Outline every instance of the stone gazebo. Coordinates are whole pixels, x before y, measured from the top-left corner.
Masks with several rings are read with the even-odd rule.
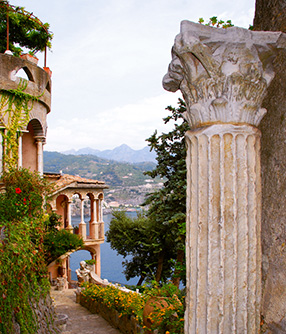
[[[185,325],[185,333],[213,334],[260,333],[261,281],[261,187],[260,154],[260,132],[257,128],[266,110],[260,107],[267,88],[274,76],[272,65],[276,50],[286,46],[286,36],[279,32],[254,32],[240,28],[220,29],[183,21],[180,34],[176,37],[172,52],[172,61],[163,80],[164,89],[174,92],[181,89],[187,108],[185,117],[192,129],[186,133],[187,151],[187,212],[186,249],[187,287]]]
[[[91,253],[92,259],[96,260],[95,268],[95,272],[99,277],[101,273],[100,245],[104,242],[104,226],[102,208],[102,204],[104,196],[103,192],[108,186],[102,181],[82,178],[77,176],[46,173],[44,174],[47,179],[55,184],[55,190],[49,203],[53,211],[62,216],[62,224],[61,228],[64,228],[72,233],[75,233],[74,227],[72,226],[71,209],[72,200],[74,195],[77,195],[81,202],[80,213],[81,211],[81,221],[79,224],[79,235],[84,239],[84,249],[89,251]],[[71,280],[69,261],[69,254],[67,254],[61,258],[61,267],[64,268],[64,272],[60,276],[66,277],[69,283]],[[88,199],[90,202],[90,219],[88,229],[84,219],[84,201]],[[52,279],[56,279],[58,275],[58,269],[56,263],[52,263],[49,267],[50,274]],[[87,230],[89,230],[89,234],[87,236]]]

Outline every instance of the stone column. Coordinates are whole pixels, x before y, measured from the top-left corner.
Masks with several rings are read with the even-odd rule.
[[[188,122],[191,130],[186,133],[187,155],[187,220],[186,243],[187,289],[185,321],[185,333],[213,334],[258,333],[260,329],[261,279],[261,186],[260,163],[260,132],[257,127],[266,111],[260,107],[267,88],[273,77],[272,64],[273,52],[279,47],[285,47],[286,39],[282,33],[253,32],[239,28],[220,29],[182,21],[180,34],[176,38],[172,53],[172,61],[163,80],[164,88],[170,91],[181,90],[186,103],[185,118]]]
[[[99,226],[100,224],[99,228],[98,237],[101,239],[105,238],[104,237],[104,230],[103,213],[103,205],[102,207],[103,198],[100,198],[99,201]]]
[[[81,205],[80,210],[81,216],[81,220],[79,224],[79,235],[81,235],[84,241],[85,239],[86,241],[86,224],[84,220],[84,200],[83,198],[79,199],[81,200]]]
[[[91,217],[92,219],[90,223],[90,238],[93,239],[98,239],[98,229],[99,225],[97,221],[96,222],[97,213],[97,209],[96,200],[92,199],[91,201],[91,205],[93,209],[92,208],[93,215]]]
[[[35,137],[36,144],[37,148],[37,171],[41,174],[39,175],[43,175],[43,145],[45,142],[45,138],[43,137]]]
[[[67,225],[66,230],[69,230],[72,234],[73,228],[71,222],[71,206],[72,202],[70,201],[68,201],[67,204],[67,219],[68,227]]]

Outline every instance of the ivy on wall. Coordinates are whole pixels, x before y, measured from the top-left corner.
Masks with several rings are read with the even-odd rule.
[[[8,90],[2,89],[0,91],[0,125],[4,126],[3,140],[4,144],[3,159],[4,166],[9,169],[18,167],[18,137],[19,131],[25,129],[29,121],[29,113],[32,109],[35,101],[37,101],[41,95],[36,97],[25,92],[28,84],[27,80],[21,78],[17,88]]]

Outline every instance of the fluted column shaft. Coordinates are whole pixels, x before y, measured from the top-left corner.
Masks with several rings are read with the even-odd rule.
[[[258,333],[260,324],[259,313],[256,306],[260,305],[261,275],[260,215],[261,207],[260,146],[260,131],[253,127],[245,125],[239,126],[228,124],[220,124],[187,132],[186,139],[188,150],[187,156],[188,184],[187,221],[186,261],[191,264],[187,268],[187,288],[186,333],[212,334],[227,333]]]
[[[185,333],[193,334],[255,334],[260,332],[261,266],[260,218],[261,202],[260,159],[260,132],[256,129],[267,110],[261,107],[266,91],[274,76],[273,63],[275,52],[286,45],[286,35],[279,32],[258,32],[235,27],[224,29],[219,29],[183,20],[180,31],[176,37],[172,51],[172,60],[163,81],[164,89],[174,92],[181,89],[186,105],[186,111],[183,115],[192,130],[185,135],[188,148],[187,164],[188,172],[187,195],[187,231],[186,252],[187,286]]]

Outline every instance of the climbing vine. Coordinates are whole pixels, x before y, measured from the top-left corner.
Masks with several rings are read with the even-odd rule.
[[[33,305],[37,305],[41,296],[45,297],[49,290],[43,243],[45,228],[45,222],[47,218],[43,209],[44,197],[50,187],[44,179],[36,172],[32,173],[25,169],[19,170],[15,169],[4,173],[2,177],[2,181],[5,186],[5,192],[0,193],[0,308],[0,333],[7,334],[11,334],[15,333],[14,323],[18,323],[23,334],[32,334],[37,333],[37,325],[36,314]]]
[[[19,131],[25,129],[29,121],[29,112],[33,107],[34,101],[37,101],[41,95],[36,97],[25,92],[28,84],[27,80],[21,78],[17,88],[8,90],[2,89],[0,91],[1,96],[0,99],[0,124],[5,128],[3,135],[4,147],[3,158],[4,166],[9,169],[17,167],[18,162],[18,139]]]

